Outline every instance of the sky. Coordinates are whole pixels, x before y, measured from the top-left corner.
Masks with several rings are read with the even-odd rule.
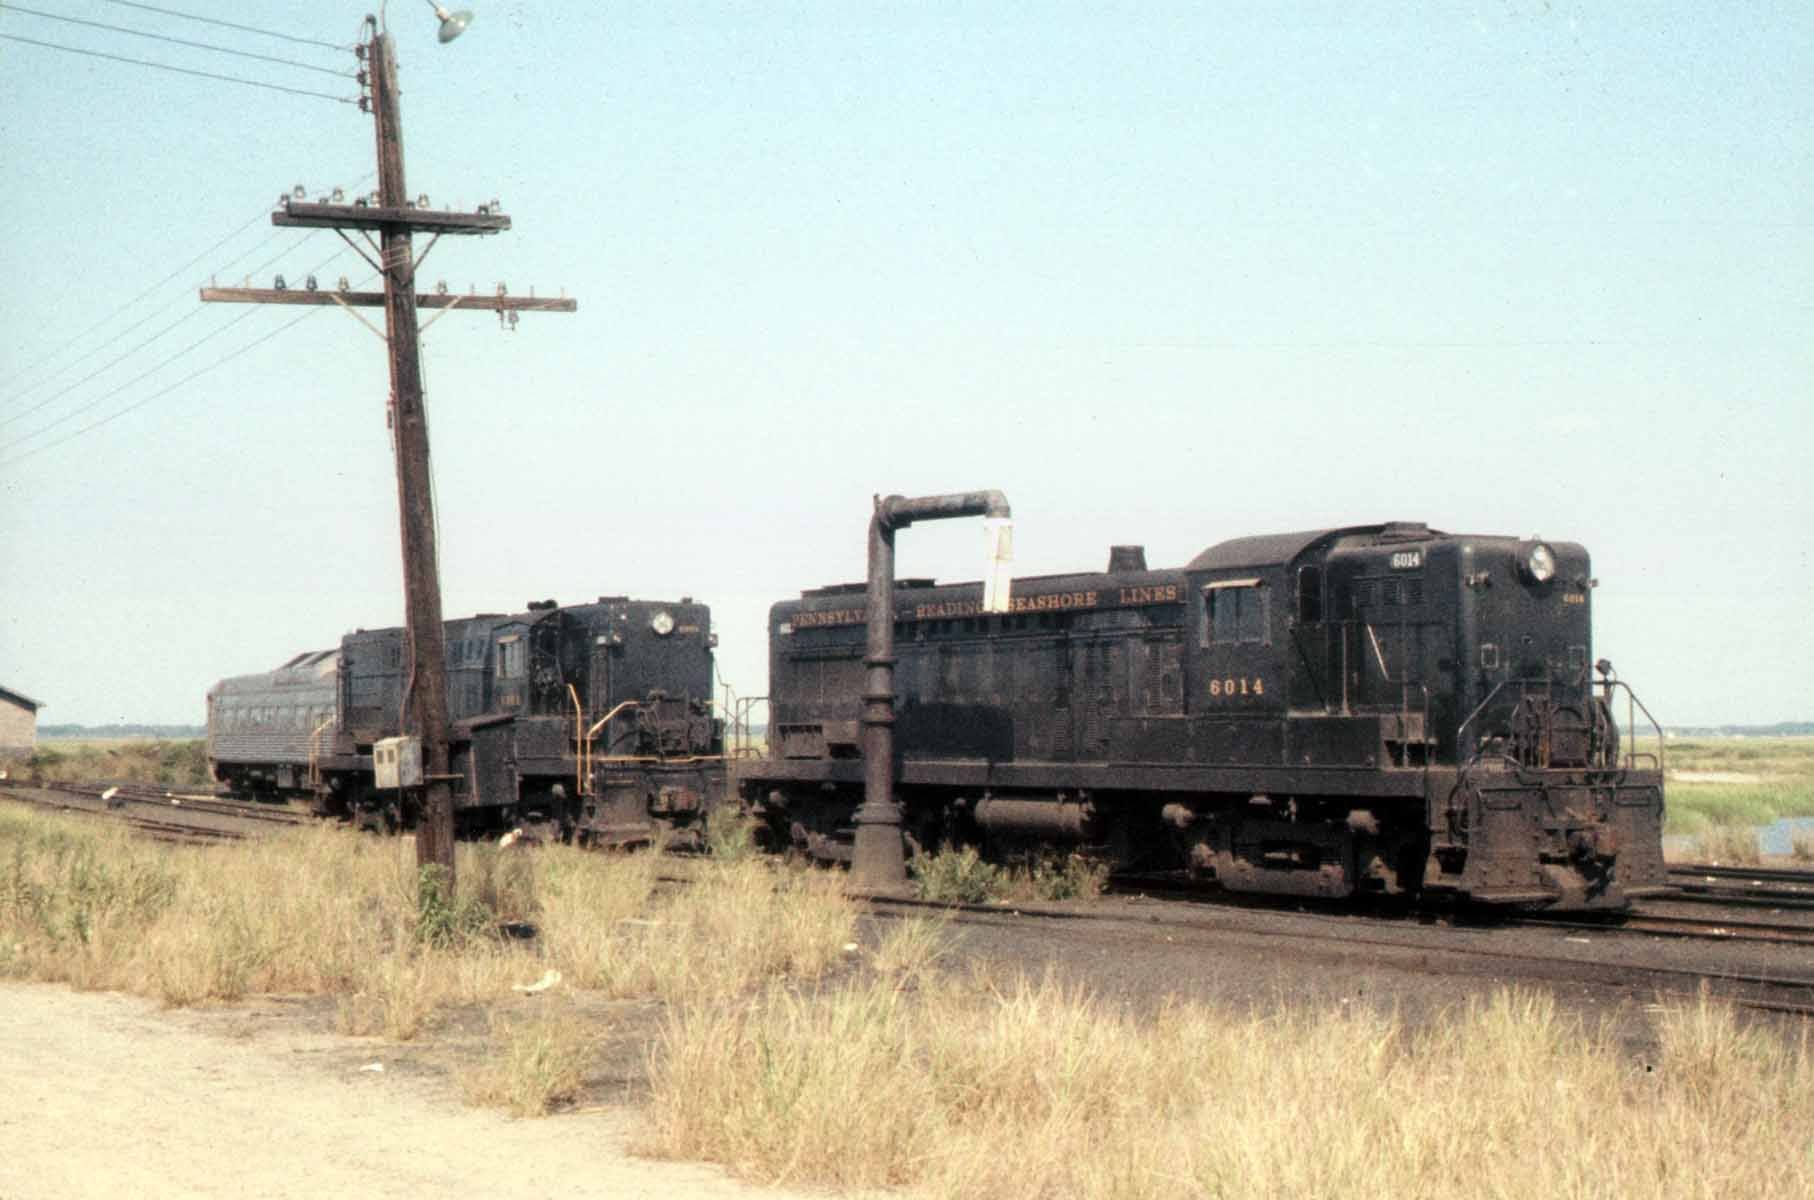
[[[1001,488],[1014,506],[1017,575],[1102,569],[1111,543],[1144,543],[1152,566],[1177,566],[1228,537],[1394,520],[1583,543],[1594,557],[1596,646],[1665,725],[1814,720],[1814,482],[1814,6],[1692,3],[565,3],[478,0],[466,35],[439,46],[431,6],[401,0],[384,18],[397,43],[409,190],[444,208],[500,200],[511,232],[438,242],[418,270],[421,284],[577,297],[574,315],[447,313],[422,338],[447,614],[620,594],[711,603],[725,681],[742,697],[766,692],[766,607],[805,588],[861,578],[871,496]],[[347,102],[366,4],[190,1],[30,0],[29,9],[287,60],[235,57],[42,17],[0,0],[0,328],[0,685],[45,702],[40,723],[201,723],[207,686],[404,617],[384,344],[341,310],[199,304],[199,286],[373,274],[332,232],[272,228],[278,195],[376,188],[371,119]],[[953,521],[900,535],[900,573],[969,580],[984,567],[980,525]],[[156,70],[93,53],[158,62],[318,95]],[[291,41],[171,16],[176,11],[309,40]]]

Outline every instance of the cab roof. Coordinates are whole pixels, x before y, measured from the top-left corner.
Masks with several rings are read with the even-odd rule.
[[[1355,526],[1237,538],[1219,543],[1205,550],[1189,563],[1187,570],[1194,572],[1211,570],[1246,569],[1287,564],[1316,545],[1343,536],[1373,537],[1379,542],[1414,541],[1442,535],[1420,522],[1390,522],[1382,524]]]

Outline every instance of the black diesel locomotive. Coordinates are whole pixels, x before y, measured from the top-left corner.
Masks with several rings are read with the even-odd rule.
[[[1057,845],[1090,848],[1120,865],[1185,866],[1233,891],[1337,898],[1359,893],[1451,895],[1497,904],[1614,909],[1663,887],[1661,762],[1621,748],[1615,706],[1634,717],[1642,706],[1592,653],[1589,555],[1578,544],[1444,534],[1420,524],[1396,523],[1230,540],[1209,548],[1183,569],[1148,570],[1140,547],[1116,547],[1107,572],[1015,580],[1008,614],[984,614],[981,585],[896,584],[895,781],[912,847],[974,842],[998,852]],[[745,805],[764,819],[772,839],[828,860],[849,860],[864,778],[860,747],[866,613],[863,584],[809,591],[770,610],[770,755],[738,773]]]
[[[466,833],[531,826],[543,833],[614,846],[666,839],[684,844],[699,839],[706,807],[724,794],[723,727],[711,710],[714,636],[708,607],[684,598],[676,604],[603,596],[594,604],[560,607],[546,600],[517,615],[487,614],[445,622],[456,823]],[[208,755],[216,777],[238,794],[309,797],[319,813],[349,817],[366,826],[392,828],[414,823],[411,739],[402,736],[409,681],[403,628],[349,633],[337,649],[301,654],[274,672],[223,679],[208,693]]]

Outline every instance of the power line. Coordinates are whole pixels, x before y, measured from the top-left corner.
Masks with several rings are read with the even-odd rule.
[[[154,308],[138,320],[120,330],[110,337],[98,343],[83,354],[71,360],[56,372],[35,384],[31,385],[17,393],[11,400],[18,400],[48,383],[58,375],[83,362],[113,345],[160,314],[187,300],[187,296],[180,294]],[[0,426],[3,426],[42,407],[47,403],[95,376],[91,375],[44,401],[11,417],[0,418]],[[239,258],[244,258],[268,245],[278,235],[273,235],[266,238],[239,256]],[[239,260],[235,258],[229,265]],[[124,309],[116,310],[116,314]],[[108,369],[103,367],[101,371]]]
[[[0,461],[0,466],[15,464],[100,428],[166,395],[199,377],[237,358],[320,311],[311,309],[291,321],[155,392],[94,422],[72,431],[57,439]],[[161,362],[156,366],[110,391],[76,412],[82,412],[136,384],[251,316],[257,310],[249,309],[241,316],[234,318]],[[9,449],[55,426],[53,424],[0,447],[0,451]],[[346,251],[338,249],[311,270],[318,271]]]
[[[320,311],[311,309],[269,333],[132,404],[82,428],[75,430],[60,438],[8,459],[0,459],[0,466],[10,466],[100,428],[170,393],[199,377],[237,358]],[[241,317],[231,320],[217,332],[221,332],[245,318]],[[247,310],[247,317],[256,310]]]
[[[355,99],[248,79],[162,64],[140,59],[89,50],[7,34],[0,34],[0,39],[81,55],[158,69],[198,77],[262,88],[290,94],[320,98],[351,105],[358,103]]]
[[[3,421],[0,421],[0,426],[6,426],[24,417],[28,417],[48,404],[54,401],[58,401],[81,386],[86,382],[90,382],[115,368],[129,359],[136,353],[153,343],[179,326],[187,321],[191,321],[203,312],[199,305],[191,309],[185,314],[165,326],[140,343],[120,355],[104,366],[99,366],[77,381],[63,389],[62,392],[54,392],[49,395],[26,410],[15,413]],[[46,430],[52,430],[64,422],[89,410],[112,395],[117,392],[109,392],[93,401],[89,401],[80,408],[72,411],[68,411],[50,424],[45,424],[45,426],[40,426],[23,437],[11,441],[4,444],[0,444],[0,450],[4,450],[9,446],[15,446],[20,442],[26,442],[37,437]],[[273,265],[295,250],[299,250],[308,239],[307,233],[305,235],[293,243],[290,243],[290,247],[267,259],[253,268],[254,272],[260,272],[269,266]],[[126,334],[131,334],[132,330],[136,330],[140,324],[145,324],[145,321],[151,321],[151,318],[163,312],[163,308],[158,308],[158,310],[153,310],[137,323],[132,324],[110,339],[102,345],[115,343],[113,341],[120,341],[120,337]],[[328,256],[327,263],[331,263],[340,254],[345,254],[345,250],[336,250],[332,256]],[[141,379],[146,375],[141,375],[137,379],[133,379],[122,386],[131,386],[132,382],[137,382]],[[155,367],[150,369],[154,372],[159,369]],[[169,309],[169,304],[164,306]],[[190,346],[191,351],[195,346]],[[170,359],[165,359],[166,364]],[[265,243],[259,243],[259,245],[265,245]],[[247,250],[247,254],[250,254],[250,250]],[[157,366],[163,366],[162,362]],[[245,257],[242,253],[240,257]],[[264,241],[270,241],[268,238]]]
[[[171,363],[225,332],[239,322],[237,318],[220,326],[143,372],[47,424],[5,443],[0,443],[0,452],[27,442],[92,409],[130,387],[142,381]],[[157,337],[194,316],[198,309],[175,322]]]
[[[0,428],[29,416],[87,383],[97,378],[199,314],[201,310],[197,307],[164,327],[141,342],[90,373],[40,401],[36,404],[0,421]],[[67,415],[17,440],[25,440],[68,419]],[[154,312],[122,333],[130,332],[158,313]],[[1,450],[16,442],[0,445]],[[78,414],[85,409],[77,409],[70,416]]]
[[[254,217],[193,258],[112,311],[98,321],[46,355],[20,370],[8,383],[14,382],[54,359],[121,314],[245,231],[265,218],[267,210],[261,209]],[[0,401],[1,405],[19,397],[47,381],[29,386],[14,396]],[[82,357],[90,356],[108,343],[103,343]],[[273,239],[267,238],[260,246]]]
[[[82,331],[3,382],[9,386],[55,359],[110,322],[267,217],[269,211],[262,207],[253,217]],[[0,398],[0,408],[14,402],[47,383],[58,374],[93,356],[143,324],[158,312],[166,310],[185,297],[177,297],[72,360],[46,378],[25,386],[10,396]],[[226,271],[281,236],[283,231],[277,230],[217,268],[217,273]],[[351,186],[355,190],[372,177],[369,171]]]
[[[137,30],[110,24],[45,12],[15,4],[0,3],[0,9],[9,9],[44,19],[104,30],[187,47],[237,56],[321,73],[344,78],[356,78],[356,73],[328,68],[273,56]]]
[[[349,50],[350,46],[290,35],[270,30],[227,22],[212,18],[175,11],[129,0],[105,0],[119,5],[222,27],[271,37],[295,43],[312,45],[337,50]]]

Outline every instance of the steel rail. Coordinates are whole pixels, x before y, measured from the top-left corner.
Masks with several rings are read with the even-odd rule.
[[[1446,944],[1426,945],[1404,940],[1354,933],[1354,923],[1368,921],[1367,916],[1343,917],[1278,908],[1260,910],[1300,927],[1280,930],[1241,929],[1214,922],[1182,919],[1172,913],[1135,915],[1049,909],[1038,905],[956,904],[910,899],[884,893],[856,895],[878,915],[904,915],[917,910],[951,913],[960,923],[1009,924],[1031,920],[1132,925],[1128,937],[1175,946],[1167,930],[1199,934],[1222,933],[1269,941],[1329,942],[1416,955],[1417,964],[1405,969],[1431,972],[1434,956],[1523,964],[1548,971],[1603,968],[1602,964],[1563,954],[1548,955],[1471,945]],[[1686,989],[1678,986],[1666,993],[1674,998],[1693,999],[1702,981],[1758,990],[1759,995],[1727,994],[1723,998],[1741,1007],[1814,1017],[1814,977],[1802,978],[1714,968],[1621,964],[1624,975],[1618,982],[1595,981],[1599,986],[1630,990],[1633,975],[1690,984]],[[1345,929],[1319,931],[1311,926],[1340,922]],[[1615,931],[1617,926],[1594,927],[1597,932]]]
[[[1728,880],[1741,880],[1801,884],[1814,889],[1814,869],[1770,868],[1699,863],[1670,865],[1667,872],[1671,876]]]

